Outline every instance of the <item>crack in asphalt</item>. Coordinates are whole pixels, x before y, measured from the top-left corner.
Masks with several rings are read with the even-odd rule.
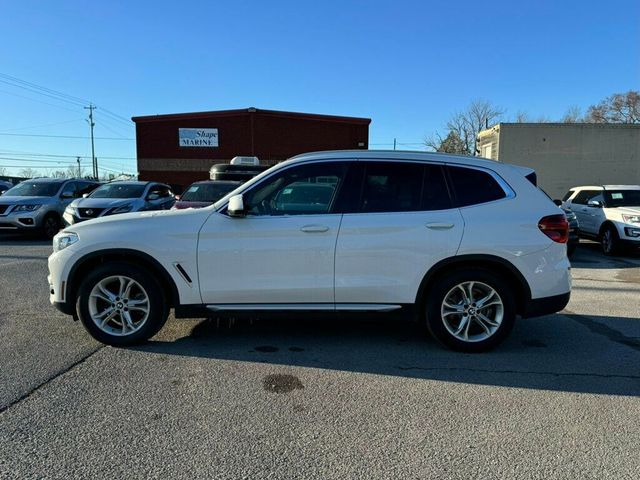
[[[20,403],[27,398],[56,379],[69,372],[76,367],[82,364],[95,354],[107,346],[104,345],[97,348],[78,360],[56,373],[55,373],[41,383],[34,387],[29,391],[22,395],[18,398],[10,402],[5,406],[0,406],[0,415],[1,415],[10,408]]]

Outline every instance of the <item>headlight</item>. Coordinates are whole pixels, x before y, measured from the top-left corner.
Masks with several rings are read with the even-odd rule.
[[[624,222],[627,223],[640,223],[640,215],[624,215],[623,213],[622,217]]]
[[[13,211],[16,212],[30,212],[34,211],[38,209],[43,205],[40,204],[35,204],[31,205],[19,205],[15,207]]]
[[[54,253],[64,249],[69,246],[79,241],[78,235],[72,232],[63,232],[54,236],[53,241],[53,247]]]
[[[576,214],[570,211],[565,211],[565,214],[568,221],[571,221],[576,219]]]
[[[118,214],[130,212],[132,210],[133,206],[132,204],[126,204],[114,208],[106,214],[110,215],[113,214]]]
[[[67,206],[65,210],[65,212],[72,214],[74,214],[76,209],[71,206]]]

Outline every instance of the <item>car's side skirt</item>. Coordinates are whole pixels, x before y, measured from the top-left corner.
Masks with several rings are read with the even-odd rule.
[[[347,303],[334,304],[330,303],[323,304],[323,303],[316,304],[306,303],[294,303],[292,304],[223,304],[207,305],[208,309],[214,312],[233,311],[364,311],[369,311],[388,312],[400,309],[402,305],[390,304]]]

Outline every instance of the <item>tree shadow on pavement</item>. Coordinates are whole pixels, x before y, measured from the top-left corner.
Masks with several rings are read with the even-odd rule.
[[[519,320],[509,340],[493,351],[481,354],[468,354],[446,350],[427,335],[422,328],[412,323],[380,317],[375,319],[305,319],[303,315],[297,320],[204,320],[194,326],[189,336],[172,341],[153,340],[135,349],[149,353],[234,361],[267,363],[275,366],[295,366],[458,383],[584,393],[640,396],[640,319],[586,316],[570,314],[560,314],[534,319]]]

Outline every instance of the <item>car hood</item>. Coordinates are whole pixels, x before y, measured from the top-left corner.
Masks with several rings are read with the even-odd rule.
[[[192,215],[202,216],[202,221],[213,212],[209,210],[197,209],[191,209],[187,210],[165,210],[127,213],[115,215],[104,216],[88,220],[68,227],[64,230],[80,233],[89,229],[112,228],[122,229],[123,232],[129,229],[134,229],[138,228],[148,230],[156,225],[165,232],[172,224],[172,219],[169,217],[179,216],[188,217]],[[188,225],[197,225],[195,218],[190,217],[194,223],[187,222]]]
[[[28,205],[39,204],[47,204],[56,203],[56,197],[37,196],[33,197],[19,196],[10,196],[2,195],[0,198],[0,204]]]
[[[176,209],[199,208],[202,208],[213,204],[215,202],[208,202],[188,201],[184,201],[180,200],[175,202],[174,207]]]
[[[72,202],[70,206],[77,208],[99,208],[103,209],[117,207],[122,205],[134,203],[136,204],[140,203],[138,198],[124,198],[126,199],[119,198],[115,199],[107,198],[80,198],[82,199],[77,199]]]
[[[622,214],[635,215],[640,215],[640,207],[616,207],[615,210],[620,213]],[[0,202],[2,199],[2,197],[0,197]]]

